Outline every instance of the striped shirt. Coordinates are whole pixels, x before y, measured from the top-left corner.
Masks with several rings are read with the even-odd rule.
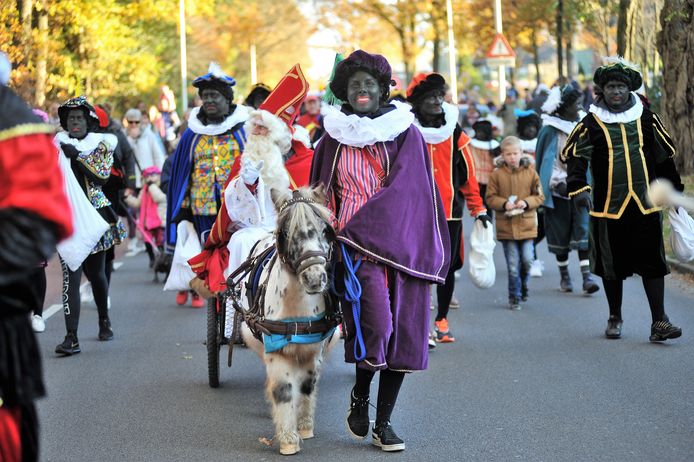
[[[338,231],[344,227],[354,215],[367,201],[373,195],[382,187],[381,183],[367,156],[374,156],[387,174],[386,164],[387,156],[383,142],[372,145],[361,148],[343,145],[341,151],[337,166],[336,181],[336,196],[340,205],[337,213]]]

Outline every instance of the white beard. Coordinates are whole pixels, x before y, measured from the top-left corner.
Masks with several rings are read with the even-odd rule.
[[[285,167],[281,149],[267,136],[263,136],[248,134],[242,157],[255,162],[263,159],[264,163],[260,173],[263,182],[268,186],[268,192],[270,188],[284,190],[289,188],[289,177]]]

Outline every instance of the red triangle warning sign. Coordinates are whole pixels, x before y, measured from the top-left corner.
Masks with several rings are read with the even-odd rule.
[[[509,43],[502,33],[497,33],[493,41],[491,46],[487,52],[486,55],[487,58],[515,58],[516,55]]]

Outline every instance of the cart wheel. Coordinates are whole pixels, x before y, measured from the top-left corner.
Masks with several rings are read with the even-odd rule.
[[[217,308],[218,298],[208,298],[207,317],[207,344],[209,385],[213,388],[219,388],[219,363],[220,341],[219,333],[220,329]]]

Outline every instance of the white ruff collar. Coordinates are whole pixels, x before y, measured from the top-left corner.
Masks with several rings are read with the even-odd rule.
[[[620,113],[613,113],[607,110],[591,104],[589,112],[594,114],[598,119],[605,123],[628,123],[636,120],[640,118],[643,112],[643,105],[640,98],[636,93],[632,92],[632,94],[635,99],[635,104],[629,109]]]
[[[250,112],[248,107],[238,104],[233,113],[228,116],[221,124],[212,124],[204,125],[197,116],[200,110],[199,107],[192,109],[189,115],[188,122],[188,127],[195,133],[201,135],[209,135],[213,136],[222,134],[227,132],[233,127],[240,123],[245,122],[248,118]]]
[[[92,152],[103,140],[110,150],[114,150],[117,144],[117,138],[115,135],[104,133],[96,133],[92,132],[88,133],[86,137],[80,140],[74,138],[70,138],[67,132],[61,131],[56,134],[55,139],[55,143],[59,149],[61,143],[69,144],[75,147],[79,151],[83,153],[86,152]]]
[[[573,131],[578,122],[574,122],[565,120],[558,117],[547,114],[542,114],[543,125],[547,125],[551,126],[568,135]]]
[[[343,144],[359,148],[381,142],[391,141],[410,127],[414,121],[414,116],[409,105],[394,100],[395,109],[373,119],[366,117],[360,117],[356,114],[346,115],[336,107],[331,106],[325,109],[324,127],[327,133],[334,139]]]
[[[420,131],[428,144],[438,144],[446,140],[452,136],[454,132],[458,119],[459,112],[457,106],[444,102],[442,106],[444,111],[444,116],[445,124],[440,127],[422,127],[417,119],[415,119],[414,123]]]
[[[521,145],[522,151],[527,152],[536,152],[537,138],[535,138],[531,140],[519,140],[521,141]]]
[[[491,150],[493,150],[499,147],[499,143],[495,140],[488,141],[484,141],[473,138],[472,138],[470,142],[470,145],[478,149]]]

